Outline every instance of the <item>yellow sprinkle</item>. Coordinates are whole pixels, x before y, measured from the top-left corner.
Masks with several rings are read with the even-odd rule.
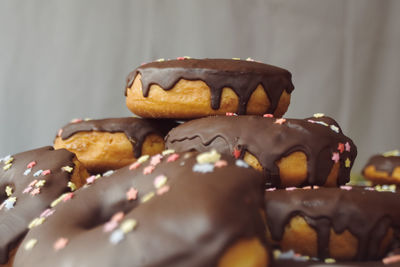
[[[222,154],[217,153],[215,149],[214,149],[209,152],[202,153],[197,156],[196,159],[199,164],[209,163],[213,163],[217,162],[220,159],[221,155]]]
[[[150,192],[148,193],[142,197],[142,203],[144,203],[148,201],[155,196],[155,193],[154,192]]]
[[[5,191],[8,197],[10,197],[12,195],[13,191],[13,190],[10,186],[6,186]]]
[[[3,167],[3,170],[7,170],[11,168],[12,164],[13,163],[9,163]]]
[[[273,257],[276,259],[278,259],[281,253],[281,251],[276,249],[273,251]]]
[[[326,115],[323,113],[315,113],[313,116],[313,117],[318,118],[324,117]]]
[[[130,232],[135,229],[137,225],[137,221],[133,219],[129,219],[125,220],[125,221],[121,223],[120,230],[121,228],[122,232],[126,234],[126,233]]]
[[[335,259],[331,258],[326,258],[325,261],[325,263],[334,263],[337,261]]]
[[[190,59],[192,58],[188,56],[184,56],[185,59]]]
[[[240,60],[240,58],[231,58],[234,60]]]
[[[35,183],[35,187],[39,188],[37,187],[43,187],[45,185],[46,181],[47,180],[41,180]]]
[[[68,183],[68,187],[72,190],[70,191],[75,191],[77,188],[75,184],[73,182],[69,181]]]
[[[162,155],[164,156],[175,153],[175,150],[171,149],[166,150],[162,151]]]
[[[29,229],[31,229],[40,225],[45,221],[45,217],[39,217],[41,218],[36,218],[31,221],[31,222],[28,226]]]
[[[400,151],[398,150],[391,150],[393,151],[389,151],[382,154],[384,157],[397,156],[399,156],[400,155]]]
[[[95,180],[96,180],[102,177],[100,174],[98,174],[95,176]]]
[[[142,155],[144,156],[139,157],[137,161],[137,162],[142,163],[146,162],[149,158],[151,156],[147,155]]]
[[[155,61],[162,62],[166,60],[163,58],[159,58],[161,59],[158,59]]]
[[[30,250],[36,245],[37,241],[36,239],[31,239],[28,241],[27,242],[24,247],[26,251],[27,250]]]
[[[348,157],[345,161],[345,166],[346,168],[350,168],[351,164],[351,161]]]
[[[14,159],[15,158],[11,157],[6,161],[3,163],[6,164],[6,165],[12,163]]]
[[[67,166],[65,166],[61,168],[63,171],[70,173],[73,171],[73,167]]]
[[[63,194],[52,202],[50,205],[52,208],[59,204],[64,198],[68,193],[65,193]]]

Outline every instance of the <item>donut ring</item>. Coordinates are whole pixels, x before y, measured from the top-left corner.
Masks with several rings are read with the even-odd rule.
[[[400,152],[397,150],[393,151],[371,157],[365,166],[362,172],[364,177],[371,182],[376,185],[378,184],[382,185],[386,184],[388,185],[393,184],[400,185]]]
[[[167,155],[168,151],[161,155],[156,155],[150,159],[142,158],[131,165],[115,171],[112,176],[92,181],[93,184],[75,192],[72,198],[56,206],[54,214],[48,217],[44,223],[30,231],[16,254],[14,266],[97,266],[217,266],[221,267],[252,266],[268,266],[269,256],[266,251],[265,224],[263,217],[263,206],[262,179],[260,174],[242,162],[224,158],[214,152],[197,155],[193,153]],[[88,248],[97,252],[94,254],[88,253]],[[34,247],[27,246],[35,241]]]
[[[286,112],[290,102],[290,95],[294,88],[291,79],[291,74],[286,70],[269,65],[251,61],[224,59],[187,59],[183,60],[172,60],[148,63],[139,67],[128,75],[126,89],[126,105],[133,113],[146,118],[169,118],[188,119],[233,112],[240,114],[257,114],[272,113],[279,118]]]
[[[12,265],[12,257],[19,243],[28,230],[28,224],[40,213],[50,206],[50,203],[59,195],[80,186],[88,175],[86,171],[76,158],[74,154],[63,149],[55,151],[52,147],[45,147],[33,150],[6,157],[0,160],[0,251],[0,264]]]
[[[321,188],[308,190],[304,189],[282,190],[271,190],[265,193],[266,209],[266,214],[268,229],[267,237],[270,242],[284,251],[293,250],[300,254],[321,259],[332,258],[338,260],[378,260],[385,256],[391,246],[399,238],[397,235],[400,228],[400,192],[380,192],[371,187],[357,187],[343,186],[339,188]]]
[[[351,168],[357,154],[357,150],[352,140],[344,135],[336,122],[328,117],[309,118],[304,120],[294,119],[275,119],[270,117],[252,116],[215,116],[186,122],[170,131],[166,137],[166,146],[177,151],[193,150],[204,151],[214,148],[223,153],[230,154],[243,159],[254,168],[263,172],[268,186],[279,187],[284,187],[314,185],[322,185],[332,187],[348,183]]]
[[[54,142],[54,147],[57,149],[64,148],[76,154],[78,158],[91,173],[99,173],[120,168],[130,164],[137,160],[141,155],[154,155],[164,150],[164,136],[169,130],[177,125],[175,122],[164,120],[149,120],[130,117],[125,118],[115,118],[98,120],[74,121],[63,127],[59,132]]]

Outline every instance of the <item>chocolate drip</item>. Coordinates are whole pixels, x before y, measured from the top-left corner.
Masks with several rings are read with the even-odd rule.
[[[137,158],[141,156],[142,146],[145,139],[151,133],[160,135],[160,136],[164,137],[170,129],[178,125],[177,123],[171,120],[159,120],[143,119],[131,117],[127,117],[125,118],[114,118],[98,120],[91,120],[72,123],[68,124],[62,128],[61,138],[64,140],[79,132],[87,132],[94,131],[115,133],[116,132],[123,132],[132,144],[134,152],[134,156]]]
[[[257,86],[261,84],[271,103],[267,113],[274,113],[284,90],[290,94],[294,89],[291,79],[291,72],[274,66],[256,62],[240,60],[224,59],[187,59],[185,60],[171,60],[160,62],[153,62],[140,66],[128,75],[127,80],[126,89],[131,87],[137,74],[140,73],[141,77],[143,96],[147,98],[151,84],[157,84],[164,90],[171,90],[180,79],[193,80],[200,80],[206,83],[210,89],[211,95],[211,107],[215,110],[219,109],[220,105],[222,90],[225,87],[229,87],[236,93],[239,98],[238,114],[246,114],[246,107],[252,93],[256,90]]]
[[[395,168],[400,167],[400,156],[388,156],[386,157],[382,155],[373,155],[375,156],[371,157],[364,168],[364,169],[369,166],[374,166],[377,171],[380,171],[388,173],[391,177],[395,169]]]
[[[193,150],[204,151],[214,148],[222,153],[233,154],[235,147],[240,146],[244,147],[257,158],[263,168],[267,183],[273,186],[280,186],[279,169],[276,162],[294,152],[300,151],[306,154],[308,176],[304,185],[324,185],[334,163],[332,159],[332,152],[339,153],[340,157],[340,167],[338,178],[338,185],[348,183],[351,167],[357,154],[357,150],[351,139],[342,134],[340,128],[337,129],[338,133],[331,129],[330,125],[338,126],[333,119],[326,117],[322,118],[298,119],[288,119],[281,125],[276,123],[276,119],[257,116],[215,116],[189,121],[179,126],[170,131],[166,138],[166,147],[180,151]],[[342,153],[338,152],[338,143],[350,145],[350,152],[344,149]],[[324,120],[332,122],[327,126],[321,125],[315,122]],[[350,166],[345,168],[345,162],[347,158],[351,161]]]
[[[39,214],[46,209],[55,198],[61,194],[69,190],[67,185],[71,174],[60,169],[64,166],[74,167],[73,159],[75,155],[65,149],[55,150],[51,147],[45,147],[17,154],[13,156],[12,165],[9,169],[4,170],[4,163],[0,163],[0,204],[4,202],[8,197],[17,197],[13,207],[9,209],[4,206],[0,210],[0,264],[7,263],[9,253],[19,242],[28,230],[28,224]],[[46,181],[39,194],[33,196],[30,192],[22,193],[35,179]],[[24,175],[28,164],[33,161],[37,164],[31,168],[30,174]],[[40,170],[50,170],[51,174],[34,176],[35,173]],[[7,197],[6,190],[7,185],[12,188],[12,194]]]
[[[54,214],[46,219],[44,223],[30,231],[21,247],[32,238],[37,239],[37,243],[32,250],[19,249],[14,263],[14,267],[31,266],[152,266],[178,266],[192,267],[217,266],[219,259],[226,249],[240,239],[258,238],[265,245],[265,226],[260,211],[264,206],[261,175],[252,169],[235,166],[233,159],[227,159],[228,167],[215,167],[214,171],[206,173],[194,172],[193,167],[196,162],[196,154],[181,155],[178,160],[173,161],[166,157],[155,168],[151,174],[143,175],[144,169],[151,165],[148,161],[133,171],[126,167],[118,170],[110,177],[103,177],[90,186],[77,190],[73,198],[56,206]],[[138,223],[134,230],[125,234],[124,239],[115,245],[110,240],[111,232],[104,232],[104,225],[116,212],[125,212],[124,220],[133,219]],[[155,192],[154,178],[163,175],[168,178],[166,185],[171,189],[161,195],[157,194],[146,202],[142,201],[149,192]],[[55,252],[52,245],[60,236],[69,240],[65,248]],[[138,199],[128,201],[125,194],[132,186],[138,190]],[[97,252],[88,254],[88,249]]]
[[[350,190],[346,190],[338,188],[322,188],[310,190],[300,189],[291,191],[285,190],[278,190],[265,193],[267,224],[270,230],[272,239],[278,241],[282,240],[285,227],[294,216],[299,215],[303,217],[311,227],[315,229],[318,234],[318,257],[322,259],[328,257],[329,253],[329,234],[331,227],[338,234],[342,233],[347,230],[358,239],[358,251],[355,260],[378,260],[380,243],[386,234],[389,228],[399,229],[400,223],[400,193],[370,191],[360,187],[354,187]]]

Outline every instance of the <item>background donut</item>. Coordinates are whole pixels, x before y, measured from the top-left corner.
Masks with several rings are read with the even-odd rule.
[[[393,151],[381,154],[372,156],[368,161],[362,171],[363,176],[374,184],[378,184],[382,185],[386,184],[388,185],[393,184],[400,185],[400,152],[397,150]]]

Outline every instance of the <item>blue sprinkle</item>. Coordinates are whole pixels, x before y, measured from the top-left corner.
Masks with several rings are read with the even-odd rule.
[[[246,162],[240,159],[238,159],[237,161],[236,159],[235,165],[239,167],[248,168],[249,166]]]
[[[110,170],[108,171],[104,173],[103,172],[103,176],[107,177],[112,175],[114,172],[113,170]]]
[[[113,244],[117,244],[123,240],[124,238],[124,234],[122,230],[118,229],[114,231],[113,232],[110,236],[109,241]]]
[[[25,177],[26,176],[30,173],[31,173],[31,169],[26,169],[24,172]]]
[[[196,164],[194,165],[192,170],[195,172],[205,173],[209,172],[213,172],[214,168],[214,165],[209,163],[205,163],[203,164]]]
[[[287,260],[294,259],[295,257],[295,252],[292,250],[290,250],[286,252],[282,252],[279,256],[278,258],[281,260]]]

